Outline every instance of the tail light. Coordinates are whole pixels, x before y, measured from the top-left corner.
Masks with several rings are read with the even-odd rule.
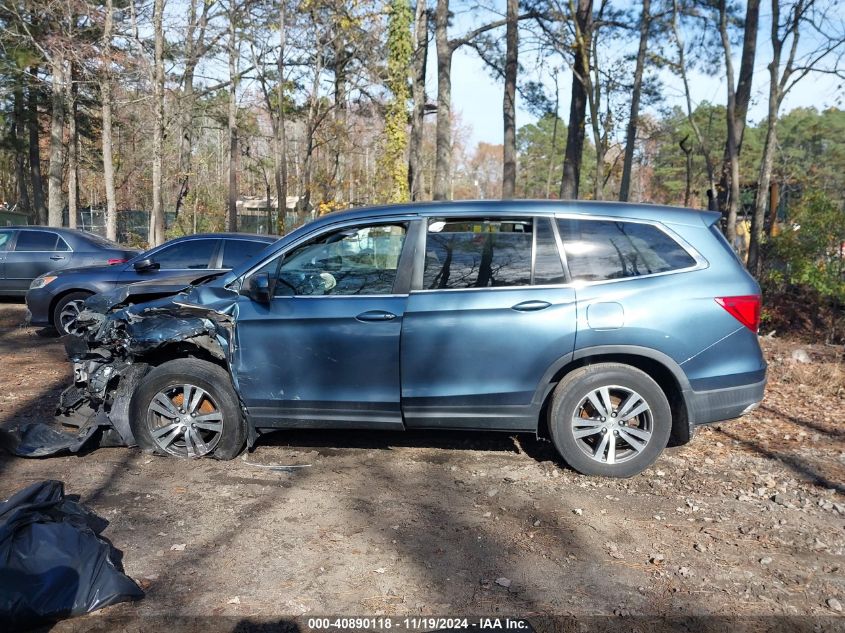
[[[756,333],[759,327],[761,306],[761,297],[758,295],[739,296],[718,297],[714,300],[741,323],[752,331]]]
[[[125,258],[112,258],[107,260],[108,264],[109,265],[113,265],[125,263],[129,260]]]

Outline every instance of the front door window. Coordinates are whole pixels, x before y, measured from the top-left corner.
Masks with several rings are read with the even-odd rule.
[[[369,295],[391,294],[397,275],[400,257],[408,227],[406,223],[347,228],[325,234],[288,252],[281,261],[274,276],[276,296]]]

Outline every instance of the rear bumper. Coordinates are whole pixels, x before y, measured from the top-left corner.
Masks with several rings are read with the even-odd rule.
[[[687,407],[691,426],[695,426],[729,420],[737,418],[755,409],[763,399],[767,379],[763,377],[761,381],[750,384],[704,391],[689,391],[686,395]]]

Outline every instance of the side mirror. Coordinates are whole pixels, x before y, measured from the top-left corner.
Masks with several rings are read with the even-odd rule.
[[[135,271],[139,272],[143,272],[160,269],[160,264],[154,261],[150,258],[145,258],[135,262],[133,266]]]
[[[271,302],[271,286],[269,273],[256,273],[245,280],[245,288],[246,292],[241,292],[257,303],[268,304]]]

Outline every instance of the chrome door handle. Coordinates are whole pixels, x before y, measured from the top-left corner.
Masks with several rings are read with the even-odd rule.
[[[55,256],[51,256],[50,259],[56,261],[60,260],[64,260],[65,258],[64,256],[54,255]]]
[[[528,300],[512,306],[513,310],[526,312],[543,310],[551,306],[551,303],[539,300]]]
[[[383,310],[371,310],[360,314],[355,317],[358,320],[364,322],[378,322],[389,321],[395,319],[397,315]]]

